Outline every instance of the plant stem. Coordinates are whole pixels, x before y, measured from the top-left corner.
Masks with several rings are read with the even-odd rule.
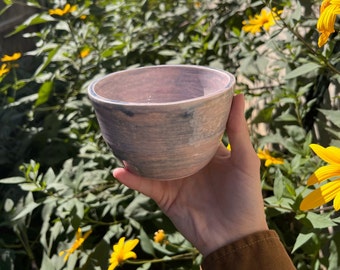
[[[278,205],[271,205],[266,203],[265,202],[264,207],[268,208],[279,209],[285,210],[293,213],[294,211],[290,208]]]
[[[175,261],[180,260],[189,260],[198,255],[199,254],[189,252],[189,253],[180,254],[165,258],[160,258],[148,260],[127,260],[126,263],[131,264],[138,265],[146,263],[159,263],[171,260]]]

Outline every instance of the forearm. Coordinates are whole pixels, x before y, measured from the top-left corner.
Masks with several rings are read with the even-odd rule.
[[[295,269],[294,265],[285,250],[276,232],[271,230],[266,230],[249,235],[217,250],[205,257],[202,266],[203,270],[223,270],[227,269],[240,270],[256,269],[267,270],[277,269],[287,270],[291,270]]]

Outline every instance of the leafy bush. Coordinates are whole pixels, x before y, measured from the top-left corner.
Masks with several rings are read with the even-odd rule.
[[[112,246],[123,238],[140,240],[134,249],[137,259],[132,257],[125,261],[123,269],[199,269],[202,257],[183,237],[150,199],[119,184],[109,172],[120,163],[111,153],[101,137],[98,124],[86,93],[89,83],[96,78],[115,71],[139,66],[163,64],[193,64],[210,66],[231,71],[237,76],[238,82],[236,92],[244,92],[249,102],[246,113],[249,120],[252,142],[262,158],[271,161],[261,166],[265,209],[270,227],[277,230],[297,269],[336,269],[340,266],[339,258],[340,239],[337,225],[340,221],[337,213],[330,204],[310,211],[300,211],[300,202],[315,186],[307,187],[306,181],[313,172],[324,164],[310,149],[309,144],[340,146],[339,75],[340,39],[334,32],[322,47],[318,47],[319,34],[316,27],[319,16],[319,1],[308,2],[295,0],[279,1],[196,1],[192,0],[160,1],[149,0],[137,1],[75,1],[68,3],[29,0],[21,2],[4,1],[6,5],[0,14],[17,5],[34,6],[36,13],[14,29],[11,35],[19,35],[34,24],[40,29],[23,35],[35,41],[36,47],[29,52],[3,52],[0,67],[0,191],[2,195],[0,201],[0,269],[108,269]],[[165,232],[164,239],[153,241],[153,235],[161,229]]]

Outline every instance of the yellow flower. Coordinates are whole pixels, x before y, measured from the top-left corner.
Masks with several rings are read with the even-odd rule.
[[[258,149],[258,153],[257,154],[259,158],[265,160],[265,166],[268,167],[273,164],[283,164],[284,162],[285,161],[281,158],[272,157],[267,149],[264,150]]]
[[[330,35],[334,32],[335,32],[334,26],[336,19],[336,15],[340,14],[340,0],[324,0],[321,5],[320,10],[320,16],[317,23],[317,29],[320,34],[318,41],[318,46],[321,47],[327,42]]]
[[[270,27],[274,25],[275,25],[275,21],[279,18],[278,15],[282,13],[282,10],[277,12],[276,13],[276,8],[273,8],[270,12],[266,9],[262,9],[260,14],[256,14],[255,17],[250,16],[249,19],[242,22],[244,26],[242,28],[245,32],[249,32],[253,34],[259,33],[263,28],[265,31],[269,31]]]
[[[75,5],[71,6],[71,5],[67,3],[64,7],[63,9],[55,8],[57,9],[50,9],[49,12],[50,15],[55,15],[62,16],[68,13],[74,12],[77,8],[77,6]]]
[[[126,260],[132,258],[136,259],[137,257],[136,253],[132,251],[139,242],[139,240],[137,239],[129,240],[125,242],[125,237],[121,237],[116,245],[113,246],[113,251],[111,255],[111,257],[109,261],[110,265],[108,269],[109,270],[113,270],[119,265]]]
[[[201,8],[202,7],[202,3],[198,1],[195,1],[194,3],[194,7],[197,9]]]
[[[154,233],[154,237],[153,238],[154,242],[162,244],[160,243],[163,243],[166,238],[166,234],[165,234],[164,230],[160,229],[158,231]]]
[[[319,168],[311,175],[307,181],[307,185],[313,185],[324,181],[331,178],[340,176],[340,148],[332,146],[325,148],[319,145],[315,144],[311,144],[310,146],[313,151],[323,160],[329,164]],[[327,203],[334,199],[333,204],[335,210],[340,210],[340,177],[325,184],[313,191],[304,198],[300,205],[300,210],[307,210],[315,208]]]
[[[88,47],[84,48],[80,51],[80,57],[82,58],[86,58],[84,57],[88,56],[91,51],[90,48],[86,48]]]
[[[0,68],[0,77],[1,77],[6,74],[10,71],[10,67],[9,69],[7,64],[2,64]]]
[[[4,55],[1,59],[2,62],[8,62],[17,60],[23,55],[19,52],[18,52],[14,53],[14,54],[10,56],[11,55]]]
[[[65,258],[64,256],[64,261],[66,262],[71,254],[80,247],[83,243],[88,237],[92,232],[92,230],[87,231],[84,235],[83,237],[82,233],[81,228],[78,228],[77,232],[76,233],[76,237],[75,241],[70,249],[64,250],[60,252],[59,251],[59,256],[63,256],[66,252]]]

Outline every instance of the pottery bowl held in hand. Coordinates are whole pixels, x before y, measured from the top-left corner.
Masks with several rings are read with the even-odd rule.
[[[121,160],[127,169],[133,173],[145,177],[160,180],[178,179],[192,175],[207,165],[214,155],[221,141],[226,125],[232,101],[235,82],[234,76],[227,72],[207,67],[187,65],[160,65],[126,70],[113,73],[93,82],[89,87],[88,91],[89,97],[93,105],[100,127],[102,135],[116,157]]]

